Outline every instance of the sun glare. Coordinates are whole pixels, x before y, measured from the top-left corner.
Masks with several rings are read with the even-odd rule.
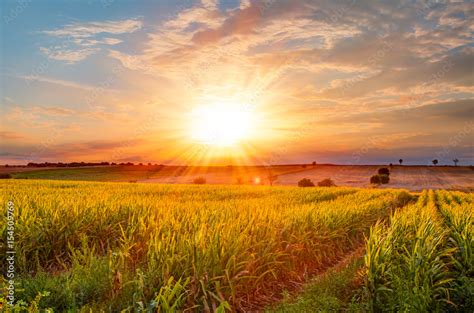
[[[244,140],[249,138],[253,123],[253,117],[251,112],[247,110],[244,106],[232,104],[220,103],[220,104],[201,106],[192,111],[192,138],[200,143],[207,144],[219,147],[228,147],[233,146]]]

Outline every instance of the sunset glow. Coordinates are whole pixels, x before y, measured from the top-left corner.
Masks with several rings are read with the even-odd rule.
[[[229,1],[202,0],[198,1],[142,1],[104,6],[103,1],[39,2],[32,1],[18,14],[17,1],[5,1],[4,43],[2,53],[2,83],[0,139],[0,163],[23,164],[30,162],[79,161],[144,162],[171,164],[228,164],[227,152],[245,157],[238,162],[267,163],[301,163],[316,160],[323,163],[366,164],[394,162],[403,157],[405,164],[431,164],[430,158],[439,158],[441,163],[449,163],[457,157],[461,164],[472,164],[473,94],[472,65],[474,61],[472,42],[472,3],[449,1],[423,1],[406,4],[390,1],[381,2],[292,0],[288,1]]]
[[[242,106],[237,105],[239,104],[221,102],[217,104],[198,107],[192,111],[191,116],[192,133],[191,136],[197,142],[213,146],[228,147],[233,146],[250,137],[253,127],[254,119],[251,113]]]

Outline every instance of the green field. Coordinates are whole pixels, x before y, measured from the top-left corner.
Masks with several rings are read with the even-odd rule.
[[[362,311],[404,310],[408,312],[424,312],[472,309],[472,267],[472,195],[459,192],[425,192],[418,197],[402,190],[386,189],[272,187],[266,186],[174,185],[25,180],[8,180],[1,183],[1,203],[12,201],[15,207],[16,297],[22,301],[17,307],[50,308],[56,312],[71,311],[93,312],[124,311],[128,312],[147,311],[169,312],[186,310],[199,312],[252,311],[302,312],[351,310]],[[4,239],[7,234],[7,224],[2,222],[0,229]]]
[[[292,165],[286,166],[232,166],[234,167],[226,166],[192,166],[194,167],[180,166],[146,165],[117,166],[102,166],[70,168],[50,168],[46,169],[36,168],[27,168],[29,171],[19,171],[15,172],[15,168],[11,168],[11,177],[17,179],[35,179],[58,180],[89,181],[96,181],[135,182],[141,180],[165,179],[168,182],[178,177],[183,178],[189,183],[192,183],[192,177],[199,176],[215,175],[229,178],[231,183],[236,184],[239,177],[243,183],[253,183],[254,176],[261,176],[263,184],[269,184],[266,180],[269,174],[276,175],[298,172],[304,170],[301,166]]]
[[[15,173],[11,174],[13,178],[22,179],[37,179],[60,180],[95,181],[125,181],[145,179],[164,173],[168,174],[172,171],[168,169],[163,172],[163,167],[159,166],[106,166],[102,167],[74,168],[60,168],[29,171]]]

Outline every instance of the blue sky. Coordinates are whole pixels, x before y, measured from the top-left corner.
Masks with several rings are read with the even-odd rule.
[[[0,163],[22,164],[31,161],[125,161],[171,163],[227,162],[246,163],[286,163],[312,161],[340,163],[388,163],[403,158],[409,163],[427,164],[435,157],[448,164],[456,157],[464,164],[474,164],[473,137],[474,128],[473,81],[473,2],[397,1],[250,1],[246,0],[160,1],[8,1],[1,2],[1,88]],[[190,112],[204,105],[225,105],[229,102],[250,109],[255,121],[250,135],[233,148],[202,148],[202,143],[193,141],[193,121]]]

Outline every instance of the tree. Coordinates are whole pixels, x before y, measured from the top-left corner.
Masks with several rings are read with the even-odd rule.
[[[432,160],[433,165],[436,166],[438,164],[438,160],[437,159],[433,159],[435,160]]]
[[[460,161],[456,158],[454,159],[453,160],[453,161],[456,167],[458,165],[456,164]]]
[[[399,164],[402,165],[403,161],[403,159],[399,159]]]
[[[316,161],[313,161],[312,164],[314,166],[317,164]]]

